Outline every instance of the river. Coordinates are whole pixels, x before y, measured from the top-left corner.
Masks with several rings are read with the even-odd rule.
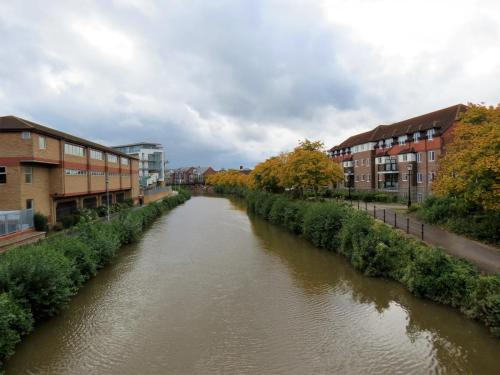
[[[17,347],[17,351],[7,364],[7,374],[310,374],[393,374],[462,373],[489,374],[500,373],[500,342],[490,336],[485,327],[464,317],[453,309],[414,297],[396,282],[365,277],[354,270],[341,256],[317,249],[304,240],[260,219],[249,217],[240,203],[217,197],[195,197],[159,219],[146,233],[139,243],[124,248],[115,259],[83,288],[61,315],[41,324]]]

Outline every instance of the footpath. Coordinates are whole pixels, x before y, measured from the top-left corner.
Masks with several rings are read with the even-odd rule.
[[[369,203],[352,201],[352,207],[365,211],[372,216],[421,240],[428,244],[441,247],[449,254],[457,257],[466,259],[487,273],[498,273],[500,270],[500,251],[494,247],[450,232],[438,226],[421,222],[411,215],[405,214],[406,206],[398,204],[376,203]]]

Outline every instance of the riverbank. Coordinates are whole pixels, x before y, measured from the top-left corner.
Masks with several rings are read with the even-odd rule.
[[[0,255],[0,369],[6,359],[13,354],[16,345],[24,335],[29,333],[37,322],[47,319],[59,313],[83,284],[110,261],[122,246],[137,241],[145,229],[159,216],[190,198],[190,192],[182,190],[176,195],[143,207],[131,209],[123,212],[109,222],[100,221],[82,222],[67,232],[46,239],[36,244],[17,248]]]
[[[220,193],[231,193],[245,198],[249,212],[253,213],[275,224],[283,226],[295,234],[303,236],[316,246],[344,255],[355,268],[367,276],[388,278],[400,282],[414,295],[432,300],[458,309],[468,317],[480,321],[488,327],[494,336],[500,337],[500,274],[490,275],[483,275],[470,262],[447,255],[442,249],[431,246],[407,236],[403,233],[375,220],[365,213],[360,212],[341,202],[309,202],[292,200],[283,195],[240,189],[226,189],[219,187],[216,191]]]

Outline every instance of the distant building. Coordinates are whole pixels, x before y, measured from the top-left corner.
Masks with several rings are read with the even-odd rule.
[[[139,159],[139,176],[140,186],[143,188],[159,185],[163,185],[165,180],[165,154],[162,144],[142,142],[138,143],[116,146],[112,148],[135,157]]]
[[[206,167],[197,166],[199,167],[186,167],[175,169],[170,170],[168,173],[170,177],[170,183],[176,185],[185,185],[200,184],[204,184],[207,177],[217,172],[210,166]]]
[[[138,160],[134,157],[108,147],[14,116],[0,117],[0,212],[19,211],[38,212],[47,216],[50,224],[54,224],[63,217],[81,208],[93,208],[110,203],[121,202],[127,199],[139,200]],[[0,236],[11,230],[0,230]]]

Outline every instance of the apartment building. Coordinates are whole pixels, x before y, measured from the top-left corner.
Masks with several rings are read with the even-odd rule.
[[[0,117],[0,211],[31,209],[47,216],[53,225],[64,216],[79,208],[92,208],[110,203],[119,202],[129,198],[138,200],[139,191],[138,162],[136,158],[115,150],[30,121],[13,116]]]
[[[340,144],[330,149],[330,154],[333,160],[341,164],[344,170],[345,180],[340,184],[339,188],[350,188],[356,191],[378,191],[396,194],[403,197],[407,197],[409,191],[413,200],[421,201],[432,192],[432,183],[437,174],[439,158],[444,152],[446,144],[451,138],[451,132],[458,119],[460,114],[466,110],[466,106],[459,104],[447,108],[388,125],[380,125],[367,132],[352,136]]]
[[[162,145],[157,143],[140,142],[142,143],[139,143],[117,146],[112,147],[119,151],[135,157],[139,159],[139,179],[141,188],[146,188],[159,185],[164,185],[165,177],[165,166],[166,162],[165,157],[165,153]]]

